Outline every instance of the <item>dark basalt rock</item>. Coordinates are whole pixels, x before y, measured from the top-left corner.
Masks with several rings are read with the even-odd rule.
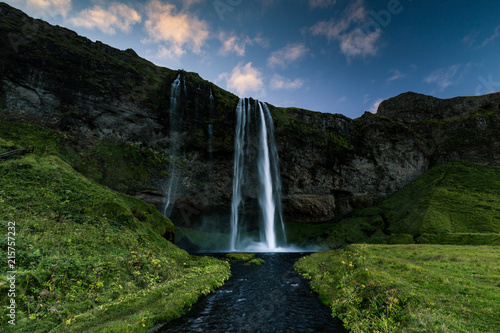
[[[456,117],[467,117],[479,112],[500,110],[500,93],[479,96],[467,97],[459,97],[448,99],[440,99],[430,96],[411,92],[407,92],[382,102],[379,107],[377,113],[378,115],[390,117],[396,121],[403,123],[413,123],[432,119],[437,120],[444,120]]]

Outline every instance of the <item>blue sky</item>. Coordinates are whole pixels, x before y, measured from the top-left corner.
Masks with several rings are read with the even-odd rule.
[[[253,97],[277,106],[294,106],[322,112],[340,113],[352,118],[360,117],[366,110],[374,112],[381,101],[407,91],[412,91],[444,98],[482,94],[500,91],[500,1],[494,0],[471,1],[459,0],[424,1],[410,0],[195,0],[146,0],[142,1],[66,0],[6,0],[7,3],[49,23],[66,27],[92,40],[98,40],[120,49],[132,48],[141,56],[160,66],[197,72],[204,78],[242,97]]]

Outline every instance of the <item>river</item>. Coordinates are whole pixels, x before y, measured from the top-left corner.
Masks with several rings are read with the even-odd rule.
[[[293,270],[293,264],[306,253],[260,253],[256,256],[266,262],[262,265],[251,265],[245,262],[231,261],[232,277],[218,290],[199,301],[186,315],[153,331],[157,332],[202,332],[207,333],[230,332],[274,333],[305,332],[348,332],[343,327],[340,321],[332,318],[330,309],[322,303],[316,293],[311,292],[308,282]],[[224,254],[211,254],[224,260]]]

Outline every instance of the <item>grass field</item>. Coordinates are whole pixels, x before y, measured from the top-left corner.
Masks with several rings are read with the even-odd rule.
[[[346,327],[355,332],[500,332],[500,247],[494,246],[409,245],[350,245],[345,249],[313,254],[298,261],[294,268],[311,281],[311,288],[318,292],[323,302],[332,307],[332,315],[340,317]]]

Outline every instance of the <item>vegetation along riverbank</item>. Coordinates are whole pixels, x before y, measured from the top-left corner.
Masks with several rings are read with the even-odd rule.
[[[347,328],[354,332],[498,332],[500,325],[498,314],[500,310],[500,246],[471,246],[427,245],[351,245],[344,249],[314,254],[300,259],[294,267],[305,277],[311,280],[311,288],[319,293],[321,300],[332,308],[332,315],[340,317]]]

